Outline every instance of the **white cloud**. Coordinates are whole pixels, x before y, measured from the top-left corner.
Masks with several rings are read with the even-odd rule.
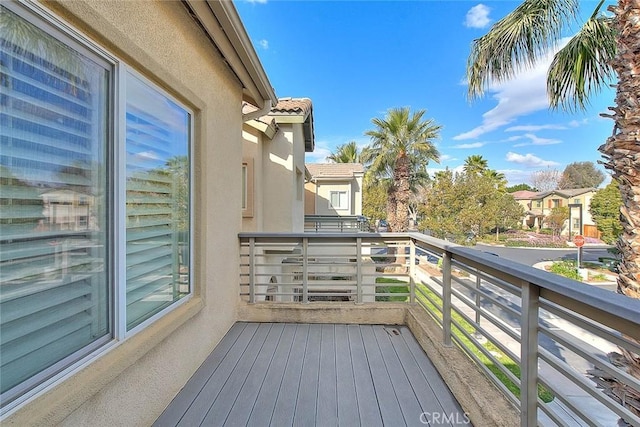
[[[269,49],[269,44],[268,40],[264,39],[260,39],[262,40],[259,40],[258,45],[265,50]]]
[[[541,110],[547,109],[549,105],[546,90],[546,78],[548,69],[556,49],[540,59],[534,67],[524,69],[518,73],[515,78],[501,83],[493,84],[486,91],[493,94],[492,98],[498,101],[496,106],[482,115],[483,119],[482,124],[471,130],[453,137],[454,140],[462,140],[473,139],[511,123],[519,117]],[[563,39],[558,48],[567,43],[568,39]]]
[[[517,132],[515,131],[533,132],[543,130],[564,130],[568,128],[565,125],[547,124],[545,125],[527,125],[513,126],[505,129],[505,132]],[[571,123],[576,122],[574,121],[569,124],[569,126],[575,126]]]
[[[452,148],[463,149],[479,148],[484,146],[486,144],[482,142],[474,142],[476,143],[457,144],[459,145],[452,146]]]
[[[516,163],[528,168],[537,168],[544,167],[557,166],[560,164],[554,161],[544,160],[532,154],[528,153],[524,155],[512,152],[508,152],[506,156],[506,160],[510,162]]]
[[[245,0],[249,3],[253,3],[266,4],[267,2],[267,0]]]
[[[519,147],[533,145],[550,145],[559,144],[563,142],[557,139],[541,138],[531,133],[527,133],[519,137],[514,137],[517,139],[521,139],[526,138],[530,140],[530,142],[515,144],[514,147]],[[514,140],[512,136],[509,140]]]
[[[320,146],[316,144],[313,152],[309,153],[305,153],[305,163],[327,163],[327,157],[332,154],[332,150],[328,148]]]
[[[523,183],[528,183],[530,180],[531,172],[520,169],[502,169],[497,171],[498,172],[503,174],[507,180],[509,186],[515,185]]]
[[[454,156],[446,154],[442,154],[440,157],[440,162],[443,163],[441,162],[454,161],[458,159],[454,157]]]
[[[464,24],[466,27],[473,28],[484,28],[492,21],[489,17],[490,8],[482,4],[478,4],[470,9],[467,13]]]

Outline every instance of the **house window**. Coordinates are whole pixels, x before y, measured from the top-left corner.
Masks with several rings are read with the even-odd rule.
[[[190,269],[191,201],[190,156],[192,113],[120,63],[122,79],[115,79],[116,61],[100,54],[79,37],[30,8],[3,1],[0,12],[3,28],[18,28],[0,33],[1,92],[0,103],[0,176],[2,180],[0,230],[0,394],[3,408],[113,339],[125,339],[131,331],[191,293]],[[123,93],[126,107],[118,118],[114,111],[116,92]]]
[[[552,199],[552,208],[557,208],[562,206],[562,200],[560,199]]]
[[[241,176],[242,190],[242,217],[253,217],[254,213],[253,212],[254,184],[253,159],[247,159],[242,162]]]
[[[348,191],[331,191],[330,194],[329,207],[338,210],[345,210],[349,209],[348,196]]]
[[[581,204],[581,202],[579,198],[575,198],[573,202],[575,204]]]
[[[542,200],[536,200],[535,204],[536,208],[542,208]]]

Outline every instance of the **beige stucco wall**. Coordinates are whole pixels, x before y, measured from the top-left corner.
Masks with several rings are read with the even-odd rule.
[[[362,215],[362,178],[352,178],[343,180],[322,180],[316,181],[317,191],[315,201],[316,215],[335,215],[339,216]],[[348,209],[335,209],[331,207],[329,203],[331,191],[348,191],[349,205]]]
[[[107,50],[161,86],[195,111],[195,165],[194,280],[196,293],[192,299],[137,334],[115,345],[19,409],[3,421],[3,425],[61,425],[78,426],[103,425],[150,425],[223,336],[236,319],[238,271],[238,234],[241,224],[240,206],[241,136],[241,84],[223,63],[216,50],[190,17],[181,2],[72,1],[47,5]]]
[[[264,172],[263,167],[263,157],[262,152],[266,138],[263,133],[247,124],[243,124],[243,161],[248,159],[253,160],[249,163],[253,169],[252,174],[250,173],[248,179],[252,180],[252,184],[253,191],[248,193],[248,198],[251,198],[252,212],[251,216],[243,216],[242,221],[242,230],[247,232],[254,231],[262,231],[264,218],[263,211],[263,202],[264,192],[263,187],[264,181],[263,176]]]
[[[302,232],[304,227],[304,144],[302,124],[294,123],[278,123],[279,130],[271,141],[265,145],[262,156],[263,172],[260,178],[263,182],[261,186],[263,203],[264,231],[281,232]]]

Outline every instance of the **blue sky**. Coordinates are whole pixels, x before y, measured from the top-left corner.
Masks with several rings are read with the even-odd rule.
[[[373,128],[371,118],[384,116],[389,108],[409,106],[412,110],[427,109],[426,116],[444,127],[436,144],[441,154],[441,163],[431,163],[428,168],[432,172],[443,168],[460,169],[468,155],[481,155],[488,160],[489,167],[505,174],[510,184],[529,183],[532,172],[548,168],[562,171],[567,164],[577,161],[599,161],[601,157],[597,149],[612,132],[613,122],[600,116],[614,101],[614,90],[609,88],[591,100],[589,111],[578,113],[548,110],[545,86],[546,62],[522,72],[512,81],[492,87],[482,99],[471,102],[466,98],[465,68],[471,42],[485,33],[491,24],[515,8],[520,2],[506,1],[312,1],[256,0],[235,2],[236,7],[278,97],[309,97],[313,102],[316,145],[314,153],[307,153],[307,162],[322,162],[339,145],[355,139],[361,147],[370,143],[364,132]],[[591,14],[598,1],[580,0],[583,16]]]

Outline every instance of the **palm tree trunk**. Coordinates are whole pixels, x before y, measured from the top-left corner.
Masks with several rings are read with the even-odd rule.
[[[395,222],[392,226],[392,230],[395,232],[406,232],[408,229],[408,216],[409,202],[411,194],[410,183],[410,158],[405,154],[398,157],[394,171],[394,189],[396,205],[395,216]]]
[[[618,292],[634,298],[640,298],[640,118],[640,0],[620,0],[618,6],[609,8],[616,16],[615,20],[618,30],[618,38],[617,55],[612,64],[618,75],[619,79],[615,101],[617,106],[609,109],[614,113],[610,116],[615,121],[614,133],[599,149],[607,160],[604,166],[612,172],[612,178],[618,181],[623,200],[621,211],[621,217],[623,232],[617,244],[622,256],[618,281]]]
[[[615,122],[613,135],[599,148],[606,160],[604,166],[612,172],[612,177],[618,182],[622,196],[621,218],[623,232],[617,243],[621,256],[618,279],[618,292],[632,298],[640,298],[640,100],[640,0],[619,0],[617,7],[612,6],[608,8],[615,14],[614,22],[617,32],[617,53],[612,65],[619,78],[615,100],[616,106],[609,109],[614,112],[610,116]],[[632,412],[640,416],[640,393],[626,387],[618,387],[618,381],[598,371],[594,376],[596,382],[610,396],[628,408]],[[640,378],[640,356],[622,350],[622,354],[610,353],[609,358],[614,364],[626,368],[629,373],[637,378]]]

